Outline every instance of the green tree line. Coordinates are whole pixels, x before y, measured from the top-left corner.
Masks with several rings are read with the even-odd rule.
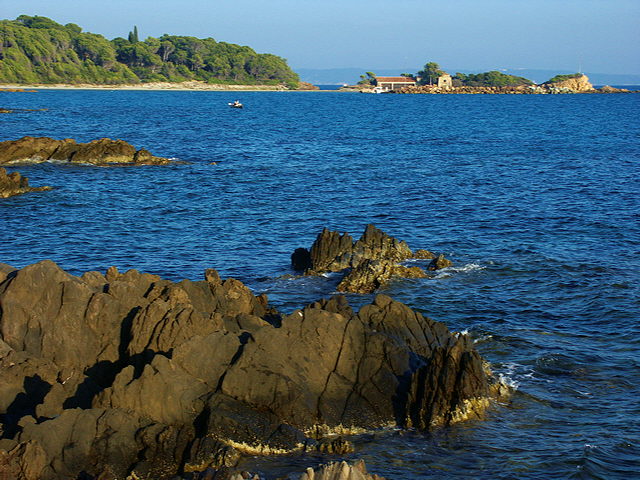
[[[126,38],[119,37],[110,41],[101,35],[82,31],[81,27],[71,23],[62,25],[46,17],[21,15],[15,20],[0,20],[0,83],[64,83],[115,84],[149,82],[177,82],[198,80],[210,83],[286,85],[290,88],[296,88],[299,79],[283,58],[270,54],[259,54],[249,47],[216,41],[212,38],[201,39],[188,36],[164,35],[158,38],[150,37],[143,41],[139,41],[137,25]]]
[[[523,77],[505,74],[498,71],[483,72],[485,73],[471,74],[456,73],[452,78],[453,86],[490,87],[518,86],[525,85],[533,85],[532,81]],[[437,83],[437,78],[445,73],[436,62],[428,62],[424,68],[416,74],[420,79],[419,83],[424,85],[432,83]]]

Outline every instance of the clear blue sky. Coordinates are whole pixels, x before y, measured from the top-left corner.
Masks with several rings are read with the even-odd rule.
[[[13,19],[21,14],[46,16],[60,23],[76,23],[85,30],[112,38],[126,35],[136,24],[141,38],[169,33],[203,37],[250,46],[260,53],[273,53],[286,58],[293,68],[328,68],[359,67],[370,69],[421,67],[426,61],[436,61],[446,69],[486,70],[504,68],[526,68],[577,71],[580,65],[583,71],[640,74],[640,0],[284,0],[0,0],[0,18]]]

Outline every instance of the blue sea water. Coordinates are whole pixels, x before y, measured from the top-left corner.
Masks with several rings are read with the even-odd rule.
[[[0,200],[0,261],[19,267],[47,258],[74,274],[116,266],[121,270],[134,268],[172,279],[200,279],[207,267],[242,280],[257,293],[266,292],[274,304],[286,312],[331,294],[336,283],[330,278],[291,278],[289,255],[297,246],[309,247],[324,226],[358,236],[369,222],[416,248],[445,253],[455,264],[429,279],[398,280],[384,292],[458,331],[467,330],[495,372],[517,387],[511,401],[494,407],[487,418],[431,432],[385,432],[354,438],[358,452],[347,458],[364,458],[370,471],[395,479],[629,479],[640,473],[640,95],[477,96],[453,95],[367,95],[332,92],[163,92],[43,90],[37,93],[0,93],[0,107],[47,110],[1,115],[0,141],[31,135],[87,141],[103,137],[120,138],[155,154],[191,162],[167,167],[108,168],[46,164],[11,168],[29,177],[31,185],[53,185],[56,190]],[[274,475],[330,459],[289,456],[255,460],[248,466]],[[229,109],[226,103],[238,98],[246,105],[243,110]],[[370,295],[351,295],[355,306],[371,301]]]

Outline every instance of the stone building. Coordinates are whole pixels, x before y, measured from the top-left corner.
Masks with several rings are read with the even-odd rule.
[[[444,73],[444,74],[439,77],[438,76],[438,81],[437,86],[440,88],[444,88],[446,89],[453,88],[452,78],[450,74]]]

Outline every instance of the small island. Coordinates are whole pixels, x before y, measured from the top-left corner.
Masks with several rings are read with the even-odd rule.
[[[442,70],[436,62],[428,62],[423,69],[415,74],[404,73],[399,76],[389,77],[376,75],[372,71],[360,76],[360,81],[355,85],[343,87],[341,91],[358,91],[364,93],[434,94],[562,94],[585,93],[632,93],[628,90],[616,88],[607,85],[597,89],[591,84],[588,77],[581,73],[558,75],[539,85],[528,79],[520,76],[508,75],[498,71],[492,71],[475,74],[457,73],[453,76]]]

